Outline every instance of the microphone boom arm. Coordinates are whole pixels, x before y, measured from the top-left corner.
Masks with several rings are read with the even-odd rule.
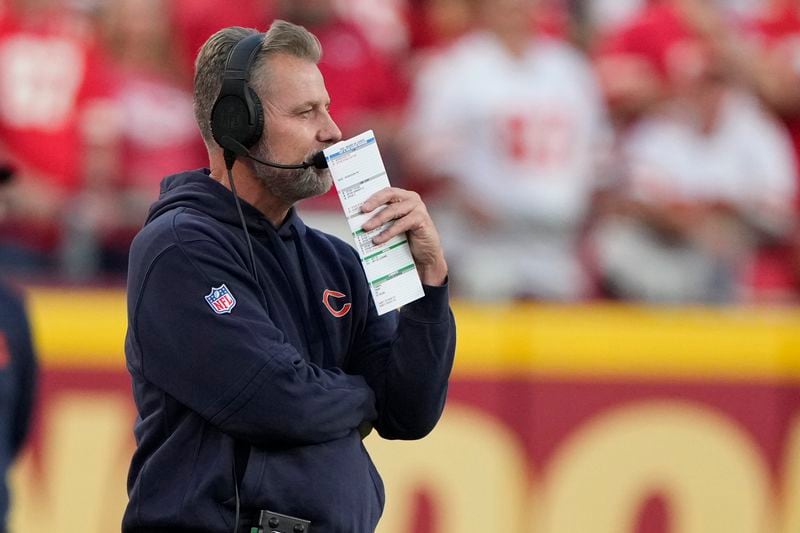
[[[323,169],[328,168],[328,163],[322,151],[315,153],[309,162],[304,162],[300,164],[283,164],[259,159],[253,156],[245,146],[229,136],[226,136],[221,139],[220,145],[227,151],[231,152],[236,155],[241,157],[245,157],[264,165],[282,169],[305,169],[313,166],[318,169]]]

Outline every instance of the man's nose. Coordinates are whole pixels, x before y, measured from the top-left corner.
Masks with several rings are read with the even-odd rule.
[[[318,133],[318,140],[321,142],[329,145],[337,142],[341,140],[342,136],[341,132],[330,114],[326,111],[324,118],[324,122]]]

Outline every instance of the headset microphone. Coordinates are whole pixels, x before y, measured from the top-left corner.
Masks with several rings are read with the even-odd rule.
[[[313,166],[318,169],[322,170],[328,168],[328,163],[326,157],[322,151],[318,151],[311,157],[310,166],[314,165]]]
[[[240,157],[245,157],[267,166],[282,169],[305,169],[313,166],[318,169],[323,169],[328,168],[328,163],[322,151],[315,153],[312,157],[310,161],[297,164],[283,164],[259,159],[253,156],[246,147],[235,139],[229,136],[225,136],[220,139],[219,143],[225,151]],[[226,153],[226,161],[229,160]]]

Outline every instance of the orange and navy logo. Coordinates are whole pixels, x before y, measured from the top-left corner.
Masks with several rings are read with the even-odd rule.
[[[346,295],[340,292],[328,289],[326,289],[323,294],[322,301],[325,306],[332,315],[337,318],[340,318],[346,315],[351,309],[351,303],[345,303],[338,309],[336,309],[331,301],[331,298],[341,299],[346,297]]]

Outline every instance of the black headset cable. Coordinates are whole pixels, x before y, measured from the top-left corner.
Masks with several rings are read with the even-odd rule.
[[[241,222],[248,248],[250,263],[250,269],[257,286],[258,280],[252,243],[247,227],[246,222],[238,195],[236,191],[233,175],[232,168],[236,158],[236,154],[229,150],[225,149],[224,155],[229,183],[232,191],[235,203]],[[235,516],[233,533],[238,533],[239,522],[240,518],[240,499],[236,460],[236,450],[234,450],[232,464],[232,472],[234,484],[235,498]]]
[[[251,239],[238,195],[235,186],[232,169],[236,156],[233,152],[229,152],[226,148],[225,153],[225,160],[229,183],[232,191],[236,207],[238,212],[248,248],[250,264],[250,270],[257,285],[258,283],[258,278],[254,256],[254,252]]]

